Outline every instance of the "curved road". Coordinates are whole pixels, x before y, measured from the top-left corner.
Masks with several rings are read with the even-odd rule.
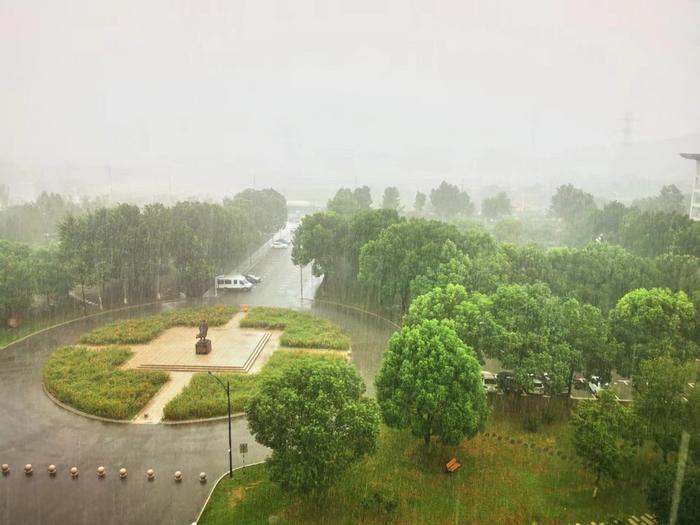
[[[29,338],[0,351],[0,463],[10,463],[11,473],[0,477],[0,524],[101,524],[189,524],[194,520],[214,482],[228,467],[226,421],[197,425],[137,425],[104,423],[79,416],[55,406],[43,393],[41,385],[41,367],[52,351],[60,345],[74,343],[80,334],[113,319],[152,313],[174,305],[160,305],[79,321]],[[252,270],[263,277],[263,282],[250,293],[228,295],[216,299],[221,302],[300,307],[299,270],[290,263],[290,250],[270,250],[270,254]],[[268,452],[256,443],[248,431],[245,418],[233,422],[234,467],[243,464],[238,452],[238,443],[247,442],[249,446],[246,463],[262,460]],[[381,334],[377,343],[370,342],[370,336],[354,345],[355,357],[368,363],[363,374],[373,375],[378,361],[376,348],[384,343],[386,334]],[[304,297],[311,297],[320,280],[312,278],[308,268],[304,273]],[[22,468],[27,462],[34,465],[34,474],[26,477]],[[97,479],[96,468],[102,464],[108,472],[104,479]],[[156,470],[156,480],[148,482],[144,472],[149,468]],[[47,466],[52,463],[58,467],[58,475],[51,477],[47,473]],[[178,484],[172,479],[175,470],[183,471],[184,480]],[[71,479],[68,470],[76,465],[80,473],[78,479]],[[123,466],[130,472],[125,480],[119,479],[117,472]],[[199,482],[198,476],[201,471],[207,472],[209,479],[204,485]]]

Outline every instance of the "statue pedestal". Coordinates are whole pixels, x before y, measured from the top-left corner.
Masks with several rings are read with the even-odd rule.
[[[204,341],[197,341],[195,346],[196,354],[208,354],[211,352],[212,348],[211,340],[207,339]]]

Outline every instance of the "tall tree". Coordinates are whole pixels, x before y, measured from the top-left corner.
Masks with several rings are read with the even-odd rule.
[[[427,201],[427,197],[425,193],[418,191],[415,198],[414,205],[414,210],[417,214],[421,214],[424,208]]]
[[[597,208],[594,199],[592,195],[570,184],[566,184],[558,187],[550,202],[550,211],[553,216],[571,224],[590,219]]]
[[[0,240],[0,314],[3,320],[19,315],[31,305],[32,297],[36,287],[35,277],[32,268],[30,256],[31,252],[28,246],[3,240]]]
[[[489,219],[494,220],[504,216],[510,215],[512,207],[509,199],[505,192],[500,192],[496,195],[489,198],[485,198],[482,202],[482,215]]]
[[[430,197],[431,204],[436,214],[444,218],[448,218],[457,215],[472,215],[474,212],[474,205],[466,192],[461,191],[457,186],[450,184],[443,180],[438,188],[431,190]]]
[[[683,292],[672,293],[669,289],[652,288],[654,289],[638,289],[626,294],[609,314],[609,322],[612,337],[620,344],[622,350],[617,358],[617,371],[626,375],[634,373],[642,360],[667,355],[680,361],[685,362],[698,356],[698,346],[693,340],[695,329],[695,313],[693,304]]]
[[[374,400],[363,396],[365,387],[352,365],[340,360],[329,361],[309,358],[295,360],[279,372],[264,378],[246,410],[250,429],[257,442],[272,449],[272,454],[267,463],[271,479],[278,482],[285,489],[301,492],[324,492],[338,479],[349,466],[365,455],[374,452],[379,429],[379,412]]]
[[[384,189],[382,203],[382,208],[385,209],[396,210],[399,208],[400,200],[400,196],[399,191],[396,187],[390,186]]]
[[[637,439],[633,413],[630,408],[618,403],[613,392],[609,390],[602,390],[598,400],[580,402],[577,406],[572,421],[574,427],[573,438],[575,451],[581,458],[596,474],[593,496],[596,496],[601,477],[605,476],[615,479],[629,466]]]
[[[353,193],[357,206],[358,210],[368,210],[371,208],[372,200],[370,188],[367,186],[362,186],[354,189]]]
[[[680,364],[669,357],[664,356],[641,362],[638,373],[634,376],[633,384],[635,392],[634,403],[634,410],[646,427],[647,433],[663,453],[665,457],[673,450],[677,448],[682,430],[686,430],[690,422],[685,419],[687,402],[685,393],[693,371],[692,366]]]
[[[439,436],[442,442],[456,446],[466,437],[472,437],[483,428],[488,414],[485,396],[482,385],[479,364],[473,351],[464,345],[454,330],[454,324],[449,321],[425,320],[419,324],[404,327],[392,336],[380,371],[376,379],[377,397],[386,424],[395,428],[408,428],[414,436],[421,437],[428,447],[432,436]]]

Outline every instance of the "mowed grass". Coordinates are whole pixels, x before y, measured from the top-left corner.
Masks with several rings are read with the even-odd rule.
[[[49,358],[43,369],[43,381],[48,391],[60,401],[89,414],[113,419],[126,420],[133,418],[169,378],[167,373],[158,371],[136,370],[122,370],[118,368],[133,354],[127,347],[109,347],[101,349],[92,349],[82,346],[67,346],[58,349]]]
[[[573,456],[540,452],[542,448],[550,450],[554,443],[570,443],[570,427],[566,423],[552,424],[544,435],[521,432],[518,426],[500,422],[487,430],[498,428],[498,435],[507,430],[508,439],[480,436],[457,447],[449,447],[434,443],[427,455],[421,441],[406,432],[382,428],[378,452],[355,465],[319,502],[305,496],[287,494],[268,479],[264,465],[251,467],[235,473],[233,481],[226,479],[219,484],[199,524],[206,525],[235,523],[242,525],[266,524],[271,515],[277,516],[279,524],[451,524],[518,525],[536,523],[540,525],[598,521],[647,512],[642,490],[643,476],[623,482],[603,482],[597,498],[592,498],[594,476]],[[454,474],[445,474],[443,463],[456,456],[464,466]],[[525,447],[522,440],[538,448]]]
[[[220,326],[229,321],[237,311],[237,307],[226,305],[211,306],[190,308],[166,312],[156,315],[133,319],[121,320],[110,323],[84,335],[80,339],[80,343],[95,345],[126,344],[139,344],[151,341],[166,329],[176,326],[198,326],[202,319],[206,319],[209,326]]]
[[[280,340],[283,346],[295,348],[312,348],[346,350],[350,347],[350,338],[340,327],[327,320],[304,313],[282,308],[264,307],[255,307],[240,322],[240,327],[245,327],[284,330]]]
[[[227,414],[227,403],[225,391],[217,381],[206,373],[198,373],[193,375],[191,381],[178,395],[168,402],[164,408],[164,419],[174,421],[208,418],[223,416]],[[221,373],[216,375],[224,384],[229,380],[230,386],[232,412],[243,412],[248,402],[256,392],[259,382],[267,375],[275,373],[283,368],[291,361],[301,357],[310,356],[320,359],[345,359],[342,355],[332,352],[296,350],[281,350],[273,353],[268,361],[258,374]]]

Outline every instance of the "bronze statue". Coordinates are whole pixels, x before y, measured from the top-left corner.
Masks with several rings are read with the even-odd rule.
[[[208,324],[206,320],[202,320],[199,325],[199,332],[196,337],[197,338],[203,343],[207,340],[206,339],[208,331]]]

